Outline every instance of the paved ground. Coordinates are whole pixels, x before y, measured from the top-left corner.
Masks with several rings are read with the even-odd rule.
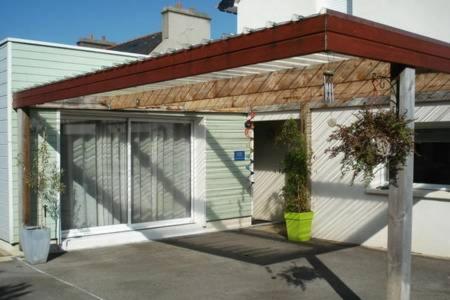
[[[297,244],[286,242],[282,236],[273,233],[252,229],[232,231],[117,247],[70,252],[54,258],[46,264],[31,267],[18,260],[0,263],[0,299],[197,299],[336,299],[385,299],[385,253],[358,247],[348,247],[316,241],[311,243]],[[413,257],[412,299],[450,299],[450,261]]]

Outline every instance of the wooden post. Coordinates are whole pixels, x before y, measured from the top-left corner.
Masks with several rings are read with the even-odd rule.
[[[390,185],[389,193],[388,224],[388,244],[387,259],[388,263],[387,282],[387,300],[403,300],[410,299],[411,265],[411,243],[412,221],[413,191],[413,165],[414,157],[412,152],[406,159],[406,164],[397,176],[397,186]],[[393,72],[391,76],[394,83],[397,102],[397,114],[404,115],[408,119],[414,119],[415,95],[415,69],[408,68],[392,65]],[[411,121],[410,125],[414,130],[414,123]]]
[[[30,118],[28,112],[23,110],[19,110],[19,130],[20,132],[19,137],[21,140],[22,163],[23,163],[21,172],[22,186],[22,199],[21,203],[22,221],[22,225],[31,225],[31,192],[27,182],[26,181],[26,177],[29,173],[31,169],[31,142],[30,135],[31,125]]]
[[[312,149],[311,128],[312,120],[310,103],[306,103],[300,106],[300,121],[301,131],[305,137],[305,141],[307,146],[308,156],[309,157],[308,162],[309,170],[311,170]],[[309,173],[307,186],[309,195],[311,195],[312,188],[311,175]],[[311,196],[308,198],[309,200],[308,206],[311,210]]]

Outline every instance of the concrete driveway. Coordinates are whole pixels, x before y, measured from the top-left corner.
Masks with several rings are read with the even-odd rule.
[[[255,229],[238,230],[116,247],[69,252],[54,258],[46,264],[32,267],[19,260],[0,263],[0,299],[197,299],[385,299],[385,253],[360,247],[345,246],[316,241],[309,243],[297,244],[288,242],[280,235]],[[450,299],[450,261],[433,259],[415,256],[413,261],[412,299]]]

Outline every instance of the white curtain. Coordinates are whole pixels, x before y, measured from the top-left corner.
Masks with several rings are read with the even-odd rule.
[[[164,220],[186,218],[190,217],[191,208],[190,139],[190,124],[136,122],[131,124],[132,186],[132,223],[139,223]]]
[[[130,122],[131,152],[127,154],[127,121],[85,121],[65,119],[62,124],[61,162],[63,171],[63,179],[66,187],[61,199],[62,229],[66,230],[118,224],[138,223],[187,218],[191,217],[191,126],[187,123]],[[128,155],[131,155],[131,220],[128,220],[128,170],[127,165]]]
[[[68,121],[62,125],[62,142],[61,146],[63,177],[66,191],[62,194],[61,208],[62,226],[63,230],[127,223],[127,184],[126,121],[92,121],[72,122]]]

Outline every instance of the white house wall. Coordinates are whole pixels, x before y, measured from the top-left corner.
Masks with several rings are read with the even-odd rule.
[[[306,0],[302,1],[294,0],[285,0],[281,1],[271,0],[240,0],[238,6],[237,29],[238,33],[243,32],[244,28],[256,28],[265,27],[268,21],[279,22],[290,20],[293,14],[306,15],[315,14],[315,0]]]
[[[353,9],[354,15],[370,20],[399,28],[419,34],[441,40],[446,42],[450,42],[450,18],[448,17],[450,10],[450,1],[446,0],[431,0],[427,1],[419,0],[380,0],[376,1],[364,0],[353,0]]]
[[[328,126],[327,121],[331,118],[335,118],[338,124],[349,124],[354,118],[355,109],[329,109],[312,111],[312,147],[313,151],[312,170],[312,204],[315,215],[313,226],[313,236],[317,238],[343,242],[362,244],[369,247],[386,248],[387,244],[387,196],[370,194],[359,178],[351,185],[351,174],[341,176],[340,157],[332,159],[323,151],[333,144],[326,141],[334,129]],[[449,198],[443,197],[439,200],[435,199],[414,198],[413,219],[412,251],[428,255],[444,257],[450,257],[450,240],[448,234],[450,227],[448,220],[450,213],[450,193],[444,192]],[[429,105],[416,107],[415,117],[417,122],[435,122],[450,121],[450,105]]]
[[[328,8],[339,11],[351,13],[356,16],[441,40],[450,42],[450,19],[448,15],[450,11],[450,1],[446,0],[432,0],[428,1],[418,0],[380,0],[376,1],[366,0],[285,0],[281,1],[277,0],[240,0],[238,6],[237,30],[240,34],[245,27],[252,28],[256,28],[265,27],[268,21],[279,22],[291,20],[293,14],[305,16],[319,13],[322,8]]]

